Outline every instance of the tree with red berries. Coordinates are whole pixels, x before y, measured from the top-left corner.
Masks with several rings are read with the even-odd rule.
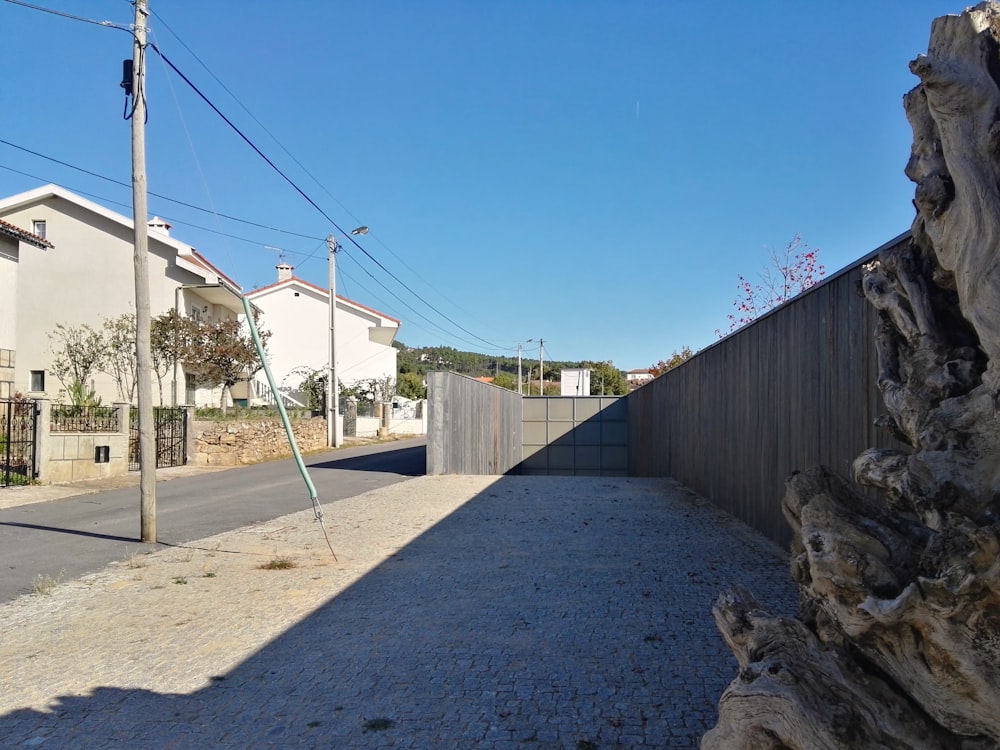
[[[733,303],[736,313],[727,315],[730,324],[727,331],[716,330],[717,335],[722,338],[811,287],[825,276],[825,268],[818,260],[819,249],[810,248],[797,234],[786,246],[783,252],[772,251],[769,264],[761,272],[758,283],[753,283],[742,275],[738,275],[740,295]]]

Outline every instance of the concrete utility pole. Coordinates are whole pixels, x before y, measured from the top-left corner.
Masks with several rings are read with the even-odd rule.
[[[543,382],[544,384],[543,371],[543,347],[544,341],[540,337],[539,342],[539,365],[540,369],[539,376],[539,394],[540,396],[544,395],[544,389]]]
[[[332,235],[328,235],[327,240],[329,258],[328,262],[329,280],[329,364],[327,390],[327,444],[331,447],[339,447],[339,438],[336,427],[336,422],[339,409],[339,392],[337,386],[335,363],[335,355],[336,351],[335,340],[336,278],[335,256],[338,248],[336,238]]]
[[[135,286],[138,419],[140,454],[140,511],[141,541],[149,543],[156,543],[156,464],[155,431],[152,401],[152,376],[150,335],[151,321],[148,264],[147,189],[145,159],[145,134],[144,129],[146,114],[144,59],[149,11],[147,0],[135,0],[132,91],[133,105],[131,118],[134,233],[134,280]]]
[[[519,342],[517,346],[518,370],[518,394],[523,396],[522,383],[522,346]]]

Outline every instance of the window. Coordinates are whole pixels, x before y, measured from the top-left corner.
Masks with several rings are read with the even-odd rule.
[[[43,220],[34,220],[32,223],[32,233],[41,238],[44,239],[46,238],[46,222]]]
[[[29,392],[45,392],[45,370],[31,370],[30,375]]]

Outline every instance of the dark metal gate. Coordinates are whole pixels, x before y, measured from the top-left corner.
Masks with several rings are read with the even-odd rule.
[[[347,400],[346,404],[342,404],[343,422],[343,433],[344,437],[357,437],[357,402],[353,400]]]
[[[37,477],[35,450],[37,426],[38,407],[36,402],[20,400],[0,400],[0,487],[4,487],[28,484]]]
[[[186,461],[186,443],[187,439],[185,410],[180,407],[154,407],[156,455],[156,467],[160,468],[185,465]],[[129,471],[137,471],[141,469],[139,439],[138,409],[132,407],[130,414]]]

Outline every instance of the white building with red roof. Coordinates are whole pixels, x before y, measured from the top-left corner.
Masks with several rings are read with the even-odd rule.
[[[50,184],[0,200],[0,221],[42,241],[0,231],[0,339],[13,341],[13,346],[0,342],[0,348],[16,350],[12,388],[28,396],[55,398],[67,387],[51,373],[52,353],[49,335],[60,324],[70,327],[86,323],[100,330],[104,320],[135,311],[133,264],[133,220],[56,185]],[[219,319],[238,319],[242,312],[239,286],[194,248],[169,236],[170,225],[155,217],[149,224],[148,258],[151,313],[154,317],[177,307],[181,315]],[[163,394],[162,403],[185,403],[218,405],[218,391],[194,388],[193,380],[180,367],[163,375],[153,386],[154,402]],[[114,380],[107,373],[95,373],[90,385],[106,405],[123,399]],[[16,276],[4,264],[10,262],[12,242],[18,243]]]
[[[286,263],[279,263],[277,283],[248,292],[246,296],[262,313],[263,327],[272,333],[268,343],[268,360],[277,385],[291,404],[308,405],[299,387],[310,372],[328,370],[330,331],[328,290],[293,275],[294,268]],[[337,380],[347,388],[371,380],[397,379],[397,351],[392,345],[400,326],[400,320],[337,294],[334,323],[336,333],[335,368]],[[267,390],[265,376],[262,372],[257,374],[257,393],[266,398]]]

